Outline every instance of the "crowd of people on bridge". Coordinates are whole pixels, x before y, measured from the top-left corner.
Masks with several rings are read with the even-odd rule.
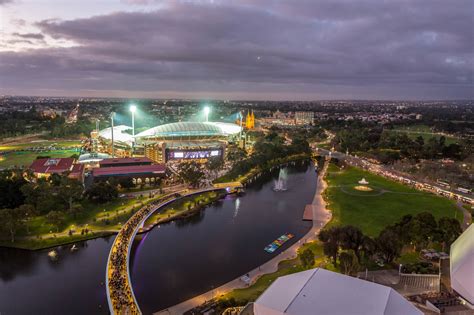
[[[159,199],[142,208],[131,217],[125,224],[119,233],[114,243],[107,272],[109,273],[108,282],[110,297],[114,311],[119,314],[125,313],[128,314],[139,314],[140,312],[135,302],[128,276],[127,259],[128,249],[131,245],[134,232],[138,227],[146,216],[157,209],[161,203],[177,196],[174,194]]]

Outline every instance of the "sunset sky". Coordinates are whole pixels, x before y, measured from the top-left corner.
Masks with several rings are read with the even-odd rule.
[[[474,0],[432,0],[428,1],[400,0],[385,1],[379,0],[238,0],[190,1],[127,0],[0,0],[0,94],[59,96],[102,96],[176,98],[262,99],[280,100],[357,99],[472,99],[474,95]]]

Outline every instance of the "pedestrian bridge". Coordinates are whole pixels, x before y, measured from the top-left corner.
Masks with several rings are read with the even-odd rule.
[[[212,187],[212,188],[190,191],[185,190],[178,193],[169,193],[153,203],[146,205],[138,211],[125,223],[115,239],[110,251],[107,264],[106,277],[106,285],[107,297],[109,308],[111,314],[142,314],[134,294],[130,278],[129,261],[130,253],[134,238],[144,223],[152,214],[178,199],[202,193],[213,191],[223,191],[223,188]]]

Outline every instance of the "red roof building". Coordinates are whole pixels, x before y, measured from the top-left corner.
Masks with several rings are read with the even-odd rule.
[[[139,178],[149,178],[160,177],[164,176],[167,167],[163,164],[155,164],[153,165],[147,165],[125,166],[111,167],[97,168],[93,169],[92,173],[95,178],[124,177]]]
[[[69,177],[78,179],[82,181],[84,172],[84,166],[80,164],[74,164],[74,158],[42,158],[34,160],[29,169],[33,171],[34,175],[38,177],[47,177],[53,174],[62,174],[69,171]]]
[[[131,166],[146,165],[150,165],[154,162],[152,160],[146,157],[131,157],[129,158],[111,158],[103,159],[103,160],[99,162],[100,168],[113,167]]]

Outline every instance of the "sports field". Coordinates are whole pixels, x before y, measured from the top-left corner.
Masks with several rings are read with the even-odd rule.
[[[69,157],[74,154],[78,154],[81,144],[81,142],[77,140],[71,141],[36,141],[24,143],[12,144],[0,144],[0,168],[6,168],[14,166],[28,166],[39,156],[46,156],[58,158]],[[50,146],[54,146],[54,149],[49,149]],[[34,152],[33,148],[38,149]],[[37,148],[42,148],[41,151]]]
[[[404,185],[370,173],[361,169],[350,167],[338,168],[335,164],[330,164],[327,175],[328,188],[324,196],[329,202],[329,207],[333,212],[333,218],[329,225],[353,225],[359,227],[365,233],[371,236],[376,236],[385,226],[393,224],[406,214],[415,214],[426,211],[431,212],[437,219],[444,216],[462,218],[454,202],[448,199],[424,192],[419,191]],[[355,188],[360,185],[359,181],[365,178],[371,191],[362,191]]]

